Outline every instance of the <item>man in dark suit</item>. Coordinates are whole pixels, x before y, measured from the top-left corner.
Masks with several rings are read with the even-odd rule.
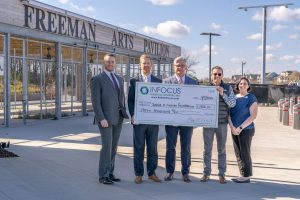
[[[184,182],[191,182],[189,177],[189,173],[191,162],[191,140],[193,131],[193,127],[181,126],[173,126],[167,125],[166,127],[165,125],[167,150],[166,153],[166,169],[167,173],[164,179],[166,181],[171,181],[173,178],[173,174],[175,169],[176,155],[176,146],[178,133],[180,135],[181,151],[181,162],[182,166],[181,170],[182,176]],[[175,58],[173,64],[175,75],[172,76],[163,80],[163,83],[174,84],[186,84],[197,85],[197,81],[186,75],[187,67],[186,61],[182,56]]]
[[[134,116],[135,94],[136,82],[152,82],[161,83],[163,80],[159,79],[151,74],[152,66],[152,62],[150,56],[146,54],[140,55],[140,67],[141,75],[130,80],[130,84],[128,96],[128,106],[131,117],[131,122],[133,125],[134,134],[133,132],[134,144],[134,168],[136,177],[135,179],[135,183],[138,184],[142,183],[142,179],[144,172],[144,163],[143,165],[145,146],[145,141],[147,145],[147,173],[149,179],[155,182],[161,182],[161,180],[156,176],[155,171],[157,167],[158,163],[158,157],[157,146],[159,126],[158,125],[140,124],[135,124],[134,120]]]
[[[95,120],[97,123],[100,131],[102,143],[102,148],[100,153],[99,168],[99,182],[105,184],[113,184],[113,182],[117,182],[121,180],[113,175],[114,169],[115,157],[117,150],[118,143],[122,127],[123,119],[127,117],[126,115],[126,111],[122,113],[125,107],[124,83],[123,78],[115,74],[114,71],[116,65],[115,56],[112,54],[106,54],[104,57],[104,65],[105,69],[102,73],[92,78],[90,86],[91,90],[91,97],[94,111],[95,115]]]

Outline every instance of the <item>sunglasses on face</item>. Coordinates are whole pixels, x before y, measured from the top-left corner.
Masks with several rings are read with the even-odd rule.
[[[214,76],[218,76],[216,75],[221,76],[223,75],[220,73],[213,73]]]

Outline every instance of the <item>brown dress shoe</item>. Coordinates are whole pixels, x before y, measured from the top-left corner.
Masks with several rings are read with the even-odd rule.
[[[174,177],[173,173],[167,173],[164,178],[165,181],[170,181],[174,179]]]
[[[200,180],[202,182],[206,182],[211,178],[207,175],[203,175]]]
[[[224,175],[220,176],[219,177],[219,182],[222,184],[226,184],[227,182]]]
[[[163,182],[154,174],[150,176],[148,176],[148,180],[149,179],[155,182]]]
[[[183,181],[187,183],[191,182],[191,181],[188,174],[184,174],[186,175],[183,175]]]
[[[141,184],[143,182],[142,177],[143,176],[136,176],[135,181],[133,181],[137,184]]]

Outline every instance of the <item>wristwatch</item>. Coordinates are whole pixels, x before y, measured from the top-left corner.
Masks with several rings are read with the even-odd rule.
[[[241,126],[238,128],[241,130],[244,128]]]

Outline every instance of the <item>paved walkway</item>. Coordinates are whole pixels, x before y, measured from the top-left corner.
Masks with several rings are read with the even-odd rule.
[[[149,181],[144,176],[144,183],[138,186],[133,182],[134,178],[132,155],[132,128],[129,123],[125,122],[116,161],[116,175],[122,178],[122,182],[109,186],[98,183],[97,171],[100,145],[98,129],[92,125],[92,116],[65,119],[58,121],[46,120],[26,127],[6,128],[0,128],[0,141],[5,141],[9,138],[12,144],[9,150],[21,156],[17,158],[0,158],[0,200],[86,200],[146,199],[162,199],[166,200],[173,199],[223,199],[227,200],[238,199],[285,199],[289,200],[300,199],[300,131],[281,125],[277,120],[277,109],[269,107],[260,107],[256,126],[257,130],[254,138],[252,151],[254,170],[254,176],[251,184],[237,184],[230,181],[224,185],[217,183],[217,162],[216,149],[213,150],[213,173],[212,180],[206,183],[202,183],[198,180],[202,175],[202,153],[203,147],[202,128],[195,129],[192,141],[192,163],[191,172],[192,182],[188,184],[181,181],[180,168],[180,157],[178,157],[175,178],[173,182],[154,183]],[[227,152],[228,168],[226,174],[229,181],[231,177],[239,176],[230,135],[228,133]],[[159,168],[156,174],[162,178],[165,174],[164,163],[165,148],[164,131],[162,126],[160,130],[159,155]],[[176,155],[180,155],[179,148]]]

